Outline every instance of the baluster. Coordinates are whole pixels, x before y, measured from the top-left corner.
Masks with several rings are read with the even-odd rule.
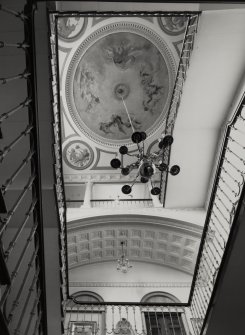
[[[155,315],[156,322],[157,328],[157,335],[159,335],[159,330],[160,330],[158,322],[158,319],[156,311],[156,306],[153,307],[153,308]]]
[[[107,306],[105,306],[105,314],[104,317],[105,323],[104,327],[105,325],[104,330],[104,334],[106,335],[107,333],[107,329],[108,331],[107,326]]]
[[[38,293],[34,301],[32,309],[30,313],[29,319],[25,330],[24,333],[26,335],[29,333],[29,330],[33,319],[36,313],[37,305],[38,305],[41,294],[41,290],[39,288]]]
[[[223,207],[227,212],[229,215],[231,211],[232,210],[227,208],[225,203],[223,201],[219,196],[217,193],[216,196],[219,201],[223,206]]]
[[[190,319],[192,325],[192,329],[194,330],[195,335],[198,335],[198,331],[197,322],[196,323],[197,319],[195,316],[195,312],[192,303],[190,306],[191,317],[192,316]]]
[[[31,74],[30,72],[24,71],[24,72],[18,75],[9,77],[7,78],[0,78],[0,84],[2,84],[3,85],[15,80],[22,79],[27,79]]]
[[[147,310],[148,314],[147,313],[148,318],[148,322],[150,330],[149,328],[150,334],[151,335],[152,335],[152,328],[150,315],[149,310],[149,306],[147,306]]]
[[[215,236],[217,244],[218,244],[222,252],[220,255],[221,259],[222,258],[225,248],[227,240],[226,242],[224,238],[225,237],[223,237],[218,228],[215,224],[212,218],[211,217],[210,223],[211,223],[213,228],[214,228],[216,233],[219,237],[218,239],[217,236]],[[220,237],[221,241],[222,239],[223,245],[221,243],[219,239]]]
[[[235,140],[235,139],[230,136],[228,140],[232,142],[233,143],[234,143],[243,149],[245,149],[245,146],[244,146],[240,143]],[[241,115],[240,118],[244,121],[245,121],[244,117],[243,119]]]
[[[214,222],[212,216],[211,218],[211,219],[214,223],[215,227],[216,226],[218,222],[219,226],[220,227],[221,227],[223,231],[224,232],[226,237],[229,236],[229,232],[228,231],[225,227],[221,222],[220,220],[214,211],[213,209],[212,215],[213,217],[214,216],[217,222],[217,223]]]
[[[15,16],[15,17],[19,18],[23,21],[24,21],[29,19],[27,15],[26,15],[22,12],[18,12],[13,10],[6,7],[1,4],[0,5],[0,10],[2,10],[2,11]]]
[[[136,321],[135,310],[135,306],[133,306],[133,311],[134,325],[135,326],[134,328],[136,335],[137,333],[137,326]]]
[[[30,299],[35,286],[36,285],[38,280],[39,274],[40,269],[38,267],[34,276],[27,296],[22,310],[20,316],[18,320],[17,325],[13,333],[15,334],[13,335],[19,335],[20,333],[21,326],[24,319],[24,316],[26,312],[29,302]]]
[[[227,150],[228,151],[232,154],[240,161],[244,164],[245,164],[245,160],[239,156],[228,147],[226,148]]]
[[[30,133],[33,128],[33,126],[32,125],[28,125],[26,129],[13,141],[11,143],[9,146],[3,148],[3,151],[0,151],[0,162],[2,162],[5,157],[15,146],[17,144],[28,134]]]
[[[224,157],[224,161],[226,161],[229,165],[233,167],[233,169],[241,174],[242,177],[244,173],[244,172],[238,168],[232,163],[231,163],[230,159],[229,161],[226,157]]]
[[[102,317],[102,313],[101,315],[100,310],[101,306],[99,304],[98,309],[98,313],[97,313],[98,315],[98,319],[96,333],[95,335],[97,335],[99,333],[100,329],[100,314]]]
[[[185,330],[183,329],[182,314],[182,313],[179,313],[179,312],[177,308],[175,307],[177,317],[178,321],[178,322],[180,326],[181,335],[185,335]],[[179,318],[179,314],[181,315],[180,316]]]
[[[197,311],[195,305],[195,298],[193,297],[190,308],[191,310],[192,315],[193,315],[195,320],[197,321],[199,319]],[[198,334],[198,327],[197,322],[195,322],[195,326],[196,334]]]
[[[229,184],[228,185],[226,181],[220,174],[219,178],[226,186],[233,195],[236,196],[238,195],[231,187]]]
[[[24,258],[32,240],[37,229],[38,224],[36,223],[32,228],[30,233],[27,239],[23,249],[18,259],[15,267],[12,273],[11,274],[11,286],[6,287],[5,291],[3,292],[1,301],[0,302],[0,309],[2,305],[3,305],[7,298],[10,292],[11,287],[13,284],[18,274],[20,268],[22,264]]]
[[[162,315],[163,321],[163,325],[165,330],[165,334],[168,335],[168,331],[166,323],[164,311],[164,307],[162,306],[161,305]]]
[[[147,335],[146,329],[145,328],[145,324],[144,313],[141,305],[140,307],[141,322],[142,326],[142,333],[143,335]],[[128,319],[128,310],[127,312],[127,321]]]
[[[33,184],[36,177],[36,175],[35,175],[30,178],[23,191],[17,199],[17,200],[11,209],[8,213],[6,218],[2,221],[3,224],[1,228],[0,229],[0,238],[2,234],[3,234],[7,227],[9,223],[17,208],[25,196],[26,194]]]
[[[70,328],[71,324],[71,318],[72,312],[74,305],[72,306],[71,307],[69,315],[69,319],[67,323],[67,328],[65,328],[65,333],[66,335],[70,334],[71,330]]]
[[[30,45],[24,41],[20,43],[7,43],[3,41],[0,41],[0,48],[7,47],[13,47],[20,48],[24,50],[30,47]]]
[[[218,249],[216,244],[217,243],[222,251],[224,250],[224,249],[216,236],[215,234],[214,237],[213,239],[209,241],[209,247],[213,247],[216,253],[216,255],[217,253],[221,261],[223,255],[223,251],[222,254],[219,249]],[[215,240],[216,243],[214,243]],[[214,233],[216,234],[217,232]]]
[[[37,245],[35,250],[33,254],[32,255],[31,259],[27,266],[27,269],[23,278],[22,282],[15,299],[13,300],[11,308],[7,318],[8,324],[11,324],[15,309],[19,305],[21,296],[26,283],[28,277],[31,269],[35,264],[36,259],[38,251],[39,251],[39,246]]]
[[[241,184],[238,180],[233,177],[223,166],[222,168],[222,172],[223,172],[227,175],[228,175],[231,180],[236,183],[239,188],[240,188]]]
[[[2,186],[2,193],[5,194],[9,187],[13,182],[25,166],[26,166],[33,156],[35,152],[34,151],[30,151],[26,157],[22,162],[20,165],[10,177],[6,181]]]
[[[220,186],[219,184],[217,187],[217,191],[220,191],[225,198],[226,196],[226,198],[230,203],[232,206],[233,208],[234,206],[234,205],[232,201],[228,196],[223,190]]]
[[[111,309],[112,311],[112,332],[113,334],[115,330],[114,323],[114,307],[113,305]]]
[[[195,299],[193,300],[195,309],[196,310],[197,320],[199,320],[198,325],[198,326],[199,332],[201,328],[200,321],[202,322],[203,318],[199,309],[199,305],[197,303],[198,299],[195,295]]]
[[[35,335],[38,334],[36,335],[41,335],[39,332],[39,327],[41,322],[42,316],[42,312],[40,309],[39,313],[37,321],[36,319],[36,323],[35,325],[33,334]]]
[[[173,332],[173,335],[176,335],[175,329],[172,317],[172,313],[168,305],[167,309],[168,307],[168,310],[170,318],[172,328]]]
[[[203,315],[205,315],[205,310],[203,309],[203,301],[204,302],[202,298],[200,298],[200,295],[198,293],[197,287],[194,292],[193,297],[194,295],[196,299],[195,300],[195,304],[197,312],[198,317],[203,318]],[[200,299],[202,302],[202,303],[200,303]]]

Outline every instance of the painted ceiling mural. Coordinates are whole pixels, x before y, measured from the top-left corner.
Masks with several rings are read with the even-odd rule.
[[[88,17],[60,17],[57,21],[61,96],[63,131],[63,155],[65,163],[64,173],[78,173],[78,170],[101,170],[110,168],[108,163],[118,150],[119,146],[123,144],[131,145],[131,151],[135,150],[131,141],[132,129],[128,116],[129,112],[134,130],[145,131],[147,135],[146,145],[150,148],[159,137],[162,131],[170,101],[179,59],[179,52],[184,35],[186,20],[180,17]],[[102,157],[108,156],[107,163],[102,162]]]

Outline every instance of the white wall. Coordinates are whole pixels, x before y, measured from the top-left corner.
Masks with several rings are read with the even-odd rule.
[[[245,70],[245,42],[244,38],[245,26],[245,9],[237,10],[224,10],[203,12],[200,17],[197,34],[195,38],[194,46],[186,79],[174,131],[174,141],[171,153],[171,164],[178,164],[181,168],[180,174],[174,177],[169,176],[167,191],[166,208],[179,207],[203,207],[207,198],[209,185],[211,180],[212,168],[216,160],[220,131],[224,123],[230,115],[234,97],[239,86]]]
[[[115,259],[115,262],[106,262],[86,265],[81,267],[69,270],[70,294],[83,290],[92,291],[99,294],[106,301],[140,302],[144,295],[151,292],[158,291],[167,292],[174,295],[182,302],[187,302],[189,294],[192,276],[183,272],[167,267],[153,264],[137,262],[130,262],[133,266],[128,273],[122,273],[116,269],[117,263]]]
[[[108,199],[115,200],[119,195],[120,199],[145,199],[147,199],[145,198],[151,199],[147,185],[148,184],[136,184],[133,186],[131,195],[124,195],[121,190],[121,188],[124,184],[128,184],[131,185],[131,182],[124,182],[126,183],[116,184],[110,184],[109,188],[108,184],[98,183],[99,184],[94,184],[92,190],[92,199]]]

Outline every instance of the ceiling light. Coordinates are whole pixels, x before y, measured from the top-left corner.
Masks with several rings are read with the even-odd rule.
[[[123,273],[127,273],[130,268],[132,268],[132,265],[129,264],[129,260],[126,257],[126,256],[123,246],[124,248],[125,242],[126,241],[121,241],[122,251],[122,253],[120,257],[117,261],[117,270],[122,272]]]
[[[145,153],[144,142],[147,137],[146,133],[144,132],[135,131],[128,111],[125,102],[122,97],[123,103],[129,119],[133,133],[131,137],[132,142],[136,144],[138,150],[138,154],[130,154],[126,145],[121,146],[119,149],[119,153],[122,155],[126,155],[137,158],[135,162],[123,167],[121,161],[117,158],[112,159],[110,163],[112,168],[118,169],[119,167],[121,170],[121,174],[125,176],[130,174],[130,172],[136,168],[137,172],[136,177],[132,184],[133,185],[124,185],[122,188],[122,192],[125,194],[130,194],[133,186],[139,177],[141,182],[144,183],[151,181],[152,176],[158,171],[163,172],[169,173],[174,176],[180,172],[180,168],[178,165],[174,165],[170,168],[165,162],[168,161],[167,156],[169,152],[169,148],[173,142],[173,138],[171,135],[167,135],[160,139],[158,145],[159,149],[153,152]],[[160,187],[154,187],[152,183],[151,193],[153,195],[160,195]]]

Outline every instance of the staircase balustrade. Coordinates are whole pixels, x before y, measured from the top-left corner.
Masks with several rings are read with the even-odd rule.
[[[190,298],[190,308],[192,315],[192,321],[194,330],[196,335],[203,334],[205,327],[207,327],[207,319],[212,303],[213,297],[218,285],[217,280],[220,274],[230,240],[236,224],[236,220],[243,196],[245,176],[245,95],[243,95],[232,121],[228,124],[224,135],[223,148],[220,157],[210,201],[205,224],[203,236],[199,252]]]
[[[185,307],[171,304],[162,305],[153,303],[148,305],[143,303],[137,305],[133,305],[129,303],[119,304],[110,303],[86,304],[87,303],[80,304],[70,300],[66,303],[66,313],[64,335],[73,335],[85,332],[98,335],[123,334],[148,335],[161,334],[168,335],[172,334],[177,335],[189,335],[190,333],[189,327],[185,313]]]
[[[45,333],[46,321],[45,286],[45,277],[43,247],[43,234],[41,208],[39,169],[38,136],[36,127],[37,119],[35,101],[36,94],[35,87],[35,75],[34,62],[35,58],[33,41],[33,6],[29,4],[24,7],[23,12],[17,12],[0,4],[0,14],[4,17],[14,16],[11,22],[16,21],[17,27],[22,26],[22,30],[18,32],[17,36],[21,33],[24,38],[24,42],[16,43],[5,41],[0,41],[0,57],[6,57],[7,51],[2,54],[1,50],[12,48],[11,54],[19,57],[15,64],[11,63],[11,56],[7,60],[8,68],[10,72],[22,64],[24,70],[19,74],[0,78],[1,89],[11,94],[13,101],[17,100],[19,87],[25,88],[26,97],[16,106],[0,114],[0,142],[1,148],[0,153],[1,173],[0,181],[1,185],[0,210],[0,278],[1,291],[0,300],[0,335],[24,335]],[[2,106],[8,106],[7,96],[3,92]],[[19,133],[18,127],[12,125],[18,125],[19,119],[25,130]],[[8,40],[8,30],[1,35]],[[15,48],[20,50],[15,52]]]

